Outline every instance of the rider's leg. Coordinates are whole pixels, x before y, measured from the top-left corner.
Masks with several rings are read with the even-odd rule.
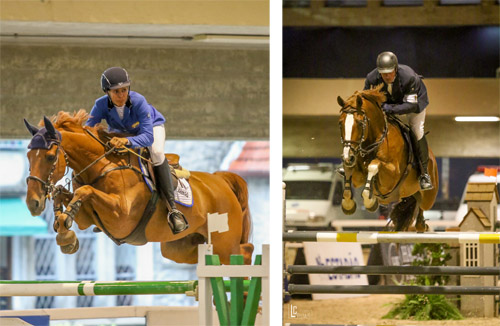
[[[426,111],[424,110],[419,113],[409,113],[409,123],[412,130],[416,138],[415,144],[417,148],[417,153],[421,168],[419,182],[420,180],[420,186],[422,190],[428,190],[433,188],[430,176],[427,169],[428,165],[429,155],[428,146],[424,131],[425,117]]]
[[[156,183],[160,191],[160,193],[168,203],[170,205],[171,209],[168,215],[168,221],[173,233],[176,234],[185,230],[189,227],[187,221],[182,213],[178,210],[177,210],[174,198],[174,192],[172,179],[169,166],[164,154],[165,133],[164,126],[162,125],[153,127],[154,141],[151,147],[149,147],[153,164],[153,168],[156,179]]]

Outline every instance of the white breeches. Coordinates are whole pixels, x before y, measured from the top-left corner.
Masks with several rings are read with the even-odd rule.
[[[410,113],[406,115],[408,119],[408,122],[413,132],[416,136],[417,140],[421,140],[424,135],[424,128],[426,111],[425,108],[422,112],[418,113]]]
[[[164,162],[165,158],[164,152],[165,140],[165,130],[164,125],[159,125],[153,127],[154,140],[152,145],[148,147],[151,157],[154,166],[159,166]]]

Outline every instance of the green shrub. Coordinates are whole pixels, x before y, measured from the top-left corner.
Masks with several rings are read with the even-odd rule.
[[[444,295],[420,295],[413,294],[411,295],[405,295],[405,299],[401,302],[396,304],[383,318],[398,319],[429,320],[455,320],[463,318],[459,310],[452,304],[448,300]],[[445,244],[415,244],[412,254],[418,257],[413,262],[413,266],[445,266],[447,261],[451,259],[451,255],[445,251],[450,247]],[[408,285],[422,285],[441,286],[447,283],[449,276],[439,275],[419,275]]]

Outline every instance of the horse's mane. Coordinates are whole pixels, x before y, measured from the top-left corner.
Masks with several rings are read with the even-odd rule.
[[[56,129],[61,129],[66,131],[75,132],[83,132],[83,128],[85,124],[89,117],[89,114],[83,109],[78,110],[78,111],[71,113],[64,111],[60,111],[55,115],[50,118],[51,121]],[[98,132],[106,128],[99,123],[94,128],[95,131]],[[43,119],[42,119],[38,126],[44,126]]]
[[[87,120],[89,115],[84,109],[80,109],[80,110],[71,114],[68,112],[63,111],[59,111],[57,115],[53,119],[54,127],[60,129],[71,131],[82,129],[84,124]]]
[[[378,85],[369,89],[361,91],[357,91],[346,100],[346,104],[348,104],[352,106],[352,107],[356,107],[356,105],[357,97],[360,96],[374,103],[378,103],[378,105],[386,101],[386,94],[380,91],[383,86],[382,82],[381,84]]]
[[[367,90],[362,91],[361,94],[364,97],[369,100],[379,104],[379,105],[387,100],[385,93],[380,91],[383,86],[383,83],[380,84]]]

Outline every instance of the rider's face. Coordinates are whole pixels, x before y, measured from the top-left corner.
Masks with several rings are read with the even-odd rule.
[[[386,84],[393,83],[396,75],[396,71],[395,68],[392,72],[388,73],[381,73],[381,75],[383,79]]]
[[[128,98],[129,87],[123,87],[117,89],[109,90],[108,93],[114,105],[120,107],[124,106]]]

